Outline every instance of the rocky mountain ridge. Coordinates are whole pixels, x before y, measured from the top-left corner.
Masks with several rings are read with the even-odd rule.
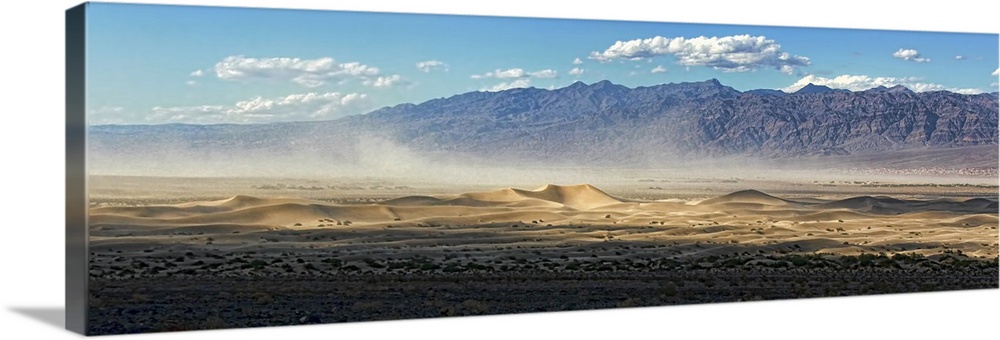
[[[365,150],[357,141],[374,138],[420,153],[461,155],[483,159],[542,159],[583,164],[654,164],[668,157],[750,156],[763,158],[826,155],[869,154],[895,150],[956,148],[998,144],[998,93],[967,95],[943,91],[918,93],[901,86],[853,92],[811,84],[792,94],[774,90],[754,90],[741,92],[713,80],[630,88],[604,80],[590,85],[578,82],[560,89],[517,88],[498,92],[471,92],[414,104],[402,104],[332,121],[234,125],[110,125],[90,127],[90,151],[97,154],[156,153],[158,149],[207,153],[258,152],[273,153],[315,151],[332,158],[348,158]]]

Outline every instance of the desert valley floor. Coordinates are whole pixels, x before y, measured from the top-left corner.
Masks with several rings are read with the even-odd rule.
[[[309,180],[244,178],[230,179],[91,176],[90,243],[91,334],[99,334],[544,311],[963,289],[998,288],[998,212],[996,176],[972,177],[956,183],[867,181],[664,178],[638,173],[604,183],[499,187],[475,184],[434,184],[366,179]]]

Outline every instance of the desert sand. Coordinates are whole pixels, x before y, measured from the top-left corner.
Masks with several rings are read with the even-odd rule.
[[[443,250],[468,251],[475,257],[500,256],[512,247],[528,250],[567,252],[569,257],[586,257],[598,249],[631,245],[639,249],[616,256],[629,257],[669,255],[680,257],[744,253],[824,253],[842,255],[903,252],[932,256],[951,250],[977,257],[992,258],[997,256],[997,201],[984,198],[965,199],[905,200],[882,196],[861,196],[835,200],[779,198],[756,190],[745,190],[703,200],[646,201],[614,197],[589,184],[573,185],[550,185],[532,190],[511,188],[449,195],[407,196],[369,204],[338,204],[299,198],[262,198],[242,195],[221,200],[162,205],[91,208],[91,248],[95,250],[116,249],[180,252],[196,249],[235,251],[284,251],[296,249],[350,250],[354,254],[392,258],[402,254],[443,255]]]
[[[244,179],[229,179],[95,178],[90,212],[91,314],[94,334],[101,334],[545,311],[965,289],[998,287],[998,206],[995,185],[878,183],[865,181],[784,182],[771,180],[660,180],[634,176],[608,185],[610,191],[588,184],[485,188],[481,185],[428,186],[422,183],[338,182]]]

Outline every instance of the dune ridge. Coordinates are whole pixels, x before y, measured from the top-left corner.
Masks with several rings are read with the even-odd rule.
[[[767,205],[783,205],[791,203],[788,200],[782,199],[762,192],[757,190],[748,189],[704,200],[698,203],[700,205],[707,205],[729,203],[747,203]]]
[[[549,247],[576,246],[612,240],[656,245],[700,242],[726,244],[708,249],[691,249],[699,254],[737,250],[746,251],[746,246],[777,252],[776,243],[795,243],[797,251],[823,251],[847,254],[880,249],[939,251],[945,246],[965,247],[966,252],[996,256],[997,220],[996,199],[982,198],[959,200],[942,199],[922,200],[864,196],[836,200],[779,198],[756,190],[744,190],[699,201],[648,201],[617,198],[589,184],[572,185],[547,185],[533,190],[506,188],[490,191],[433,196],[408,196],[367,204],[338,204],[306,199],[239,196],[221,200],[164,205],[91,208],[90,217],[92,245],[120,244],[127,241],[162,243],[196,243],[205,241],[198,237],[182,239],[183,235],[213,234],[213,245],[247,247],[271,239],[290,248],[303,241],[314,247],[335,247],[353,244],[339,239],[316,243],[320,236],[305,239],[267,236],[278,231],[294,231],[296,236],[314,233],[335,233],[368,245],[429,247],[445,244],[456,246],[485,243],[514,244]]]
[[[90,215],[92,224],[182,225],[244,223],[281,225],[326,220],[372,223],[397,222],[412,219],[432,220],[436,217],[444,219],[467,216],[484,216],[500,213],[510,216],[525,215],[521,220],[532,220],[529,215],[542,212],[560,215],[580,223],[603,224],[613,216],[616,223],[654,219],[661,216],[714,213],[722,215],[732,213],[747,215],[757,214],[830,220],[840,217],[851,218],[918,213],[938,213],[947,215],[996,214],[996,201],[982,197],[963,201],[943,200],[902,200],[889,197],[860,196],[846,199],[823,201],[819,200],[797,201],[777,197],[755,190],[743,190],[689,204],[674,202],[628,200],[615,197],[589,184],[563,186],[550,184],[534,190],[507,188],[492,191],[436,196],[406,196],[372,204],[338,204],[297,198],[264,198],[241,195],[222,200],[165,205],[91,208]],[[482,223],[468,220],[466,224]]]
[[[569,185],[558,185],[550,184],[533,190],[529,190],[513,188],[505,188],[493,191],[464,193],[456,195],[449,195],[436,197],[430,196],[408,196],[385,201],[384,204],[391,205],[435,205],[478,206],[482,207],[491,206],[568,208],[578,210],[590,210],[598,207],[621,203],[626,201],[615,197],[589,184]]]

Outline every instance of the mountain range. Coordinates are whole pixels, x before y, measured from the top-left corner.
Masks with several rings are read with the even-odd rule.
[[[236,153],[284,154],[305,152],[334,160],[350,159],[365,150],[367,139],[393,144],[421,154],[444,154],[481,159],[541,159],[579,164],[657,164],[671,159],[737,156],[776,158],[827,155],[875,154],[887,151],[923,149],[945,149],[998,144],[998,93],[969,95],[942,91],[916,93],[902,86],[853,92],[811,84],[794,93],[771,90],[738,91],[713,79],[701,82],[675,83],[633,88],[602,81],[588,85],[580,82],[558,89],[518,88],[497,92],[471,92],[414,104],[402,104],[331,121],[254,124],[187,125],[183,124],[145,125],[102,125],[89,127],[88,146],[92,156],[139,155],[151,157],[182,153],[201,158]]]

